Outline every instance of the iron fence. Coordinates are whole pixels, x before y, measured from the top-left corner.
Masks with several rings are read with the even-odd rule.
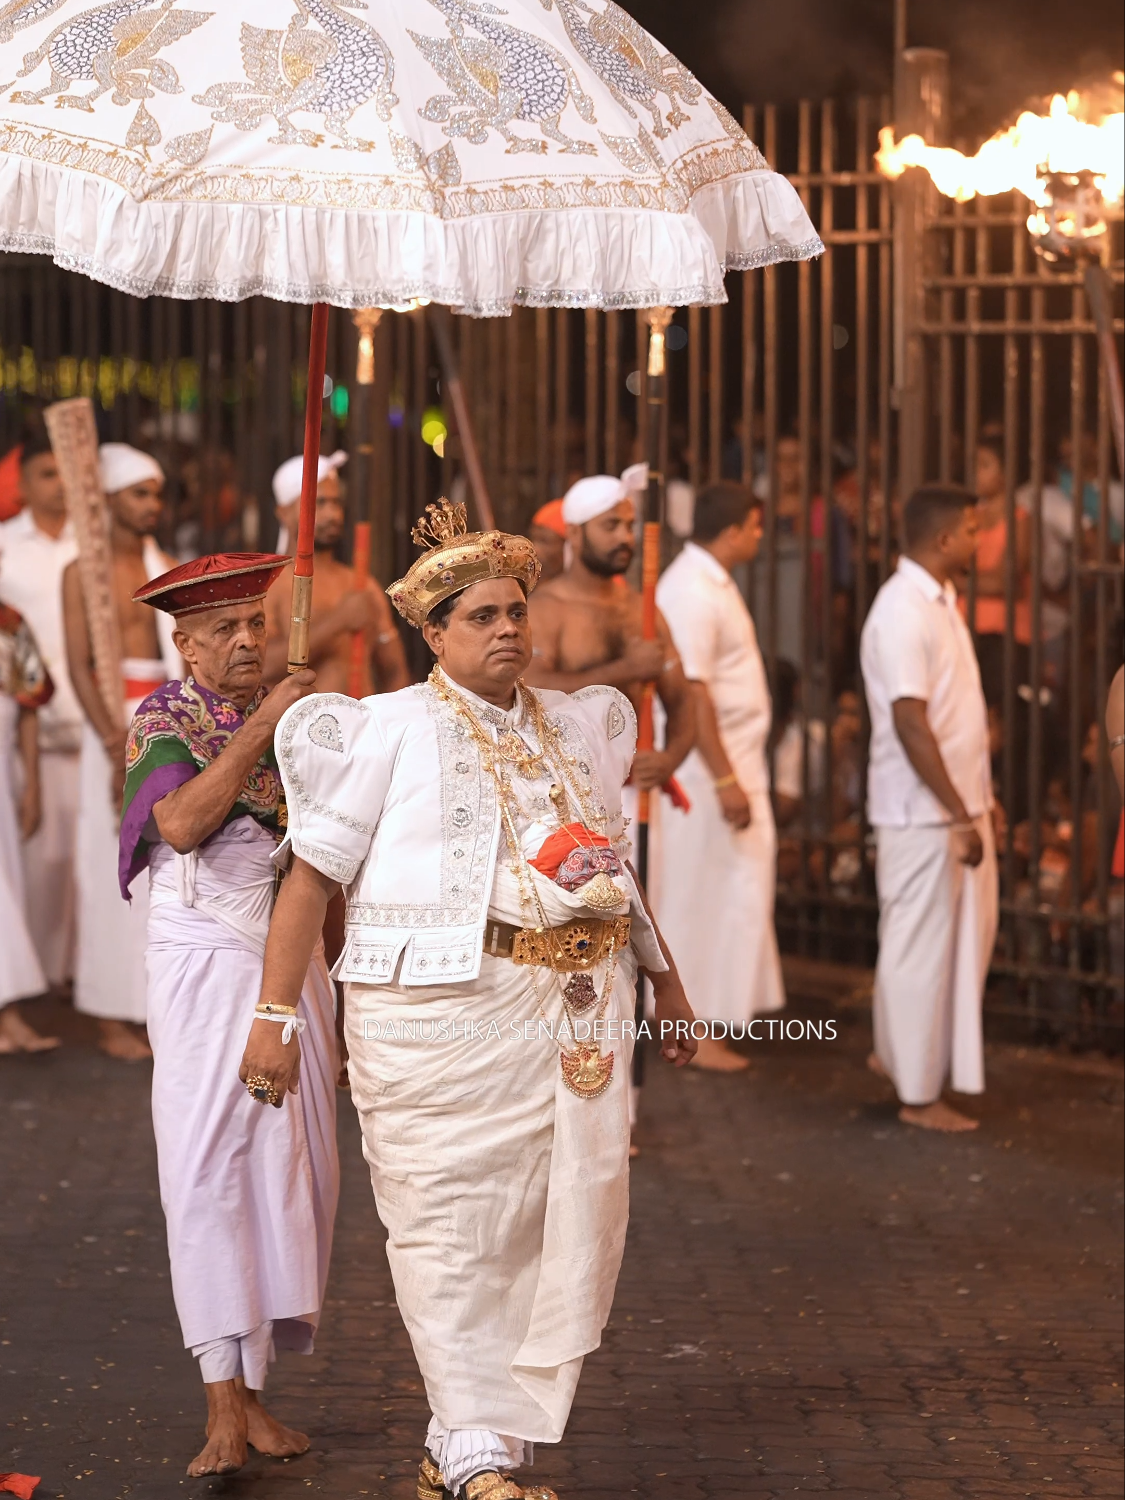
[[[1112,464],[1105,380],[1079,279],[1051,272],[1032,253],[1022,198],[948,204],[916,179],[892,186],[873,169],[877,129],[892,116],[889,100],[864,99],[745,111],[746,128],[800,192],[827,247],[820,260],[730,276],[727,306],[678,312],[668,335],[670,551],[689,527],[691,490],[717,477],[742,478],[764,501],[764,548],[743,578],[775,692],[774,751],[790,777],[780,836],[778,924],[784,946],[808,956],[863,963],[874,959],[876,911],[870,843],[863,817],[865,720],[856,663],[859,632],[874,593],[895,563],[898,503],[918,477],[975,480],[979,442],[1000,434],[1003,472],[1002,629],[981,650],[990,659],[998,791],[1012,828],[1002,855],[1002,926],[989,1001],[994,1010],[1074,1034],[1108,1035],[1122,1026],[1122,886],[1109,874],[1117,804],[1096,722],[1121,649],[1121,489]],[[274,467],[301,447],[308,310],[256,299],[234,306],[134,300],[27,256],[0,261],[0,451],[16,441],[26,404],[81,392],[94,397],[105,437],[138,441],[161,456],[170,480],[166,543],[183,554],[230,545],[271,546],[276,534],[269,483]],[[455,342],[484,472],[499,525],[517,528],[580,473],[619,470],[645,453],[645,323],[634,314],[535,309],[490,322],[454,319]],[[464,486],[459,435],[443,401],[443,375],[426,308],[383,315],[375,328],[368,495],[352,495],[352,515],[373,520],[373,570],[386,582],[409,566],[411,521],[436,492]],[[354,446],[357,336],[350,316],[334,310],[330,325],[324,449]],[[1112,273],[1121,298],[1121,218],[1112,226]]]

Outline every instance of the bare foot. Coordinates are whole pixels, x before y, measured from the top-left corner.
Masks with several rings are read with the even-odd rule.
[[[959,1112],[940,1099],[926,1106],[903,1106],[899,1111],[899,1118],[902,1122],[922,1128],[948,1133],[959,1133],[977,1130],[980,1122]]]
[[[890,1075],[876,1053],[873,1050],[868,1056],[866,1060],[866,1066],[873,1073],[883,1079],[890,1080]]]
[[[247,1439],[250,1445],[262,1454],[282,1458],[297,1456],[307,1452],[310,1446],[310,1439],[303,1433],[286,1427],[266,1411],[260,1402],[257,1392],[247,1388],[244,1393],[247,1424]]]
[[[208,1404],[207,1443],[186,1470],[189,1477],[234,1473],[244,1465],[247,1459],[247,1415],[240,1381],[231,1380],[205,1384]]]
[[[109,1056],[126,1061],[141,1061],[152,1056],[151,1050],[141,1034],[127,1023],[117,1020],[101,1019],[99,1023],[99,1048]]]
[[[750,1066],[749,1059],[732,1050],[723,1039],[704,1038],[698,1041],[697,1051],[692,1061],[693,1065],[708,1070],[722,1072],[742,1072],[748,1070]]]
[[[14,1053],[18,1052],[33,1053],[51,1050],[61,1045],[60,1038],[41,1035],[25,1022],[16,1003],[12,1003],[0,1010],[0,1053]]]

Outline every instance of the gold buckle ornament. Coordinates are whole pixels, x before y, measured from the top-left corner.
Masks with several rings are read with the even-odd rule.
[[[512,940],[511,960],[520,965],[546,967],[558,973],[582,972],[591,969],[604,959],[628,946],[632,921],[626,916],[607,920],[591,919],[573,921],[554,928],[542,929],[523,928],[515,933]]]

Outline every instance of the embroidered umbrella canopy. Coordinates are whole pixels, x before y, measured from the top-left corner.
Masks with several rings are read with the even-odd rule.
[[[197,10],[181,0],[0,0],[0,248],[49,254],[59,264],[136,295],[237,300],[257,294],[313,304],[304,476],[295,573],[291,667],[305,662],[327,303],[349,308],[401,306],[425,298],[477,315],[505,314],[514,305],[633,308],[723,302],[723,272],[813,256],[822,247],[795,192],[769,165],[724,107],[611,0],[228,0]],[[663,383],[650,359],[650,400]],[[653,475],[649,510],[659,506],[659,475]]]
[[[821,247],[795,191],[768,164],[723,106],[613,0],[260,0],[226,0],[207,9],[177,0],[7,0],[0,13],[0,248],[49,253],[60,264],[137,295],[236,300],[253,295],[353,308],[400,305],[422,297],[480,315],[505,314],[513,304],[624,308],[723,301],[723,271],[809,257]]]

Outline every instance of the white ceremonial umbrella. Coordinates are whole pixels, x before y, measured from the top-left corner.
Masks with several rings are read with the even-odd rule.
[[[177,0],[0,0],[0,249],[50,254],[56,263],[135,295],[236,300],[256,295],[314,304],[304,484],[296,567],[295,604],[311,585],[313,512],[327,307],[395,307],[425,298],[476,315],[506,314],[513,305],[637,308],[724,302],[723,272],[814,256],[822,246],[793,187],[775,172],[723,106],[613,0],[228,0],[195,10]],[[295,630],[290,662],[306,660]]]
[[[775,173],[724,107],[620,7],[604,0],[370,0],[226,0],[206,10],[174,0],[0,0],[0,248],[51,254],[57,263],[133,294],[237,300],[254,295],[352,308],[401,305],[423,297],[478,315],[506,314],[512,304],[619,308],[722,302],[724,271],[810,257],[822,247],[793,188]]]

